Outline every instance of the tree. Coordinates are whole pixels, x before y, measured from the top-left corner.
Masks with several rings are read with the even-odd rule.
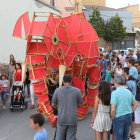
[[[97,33],[99,37],[103,37],[104,35],[104,21],[102,17],[101,18],[101,14],[98,10],[98,8],[93,8],[92,6],[93,11],[91,15],[89,15],[90,20],[89,21],[89,22],[93,27]]]
[[[103,37],[106,42],[106,46],[108,42],[117,41],[119,41],[125,39],[125,38],[127,34],[126,30],[126,26],[125,28],[123,24],[123,20],[121,20],[121,19],[118,15],[117,13],[115,16],[110,18],[110,20],[105,23],[104,21],[104,30],[105,28],[104,32],[104,36]]]

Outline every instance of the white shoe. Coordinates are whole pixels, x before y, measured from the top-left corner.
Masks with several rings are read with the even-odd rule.
[[[5,109],[5,106],[3,106],[3,109]]]

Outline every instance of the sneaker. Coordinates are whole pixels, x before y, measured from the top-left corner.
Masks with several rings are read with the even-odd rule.
[[[5,106],[3,106],[3,109],[5,109]]]
[[[15,100],[12,101],[15,102]]]
[[[20,102],[20,100],[17,101]]]

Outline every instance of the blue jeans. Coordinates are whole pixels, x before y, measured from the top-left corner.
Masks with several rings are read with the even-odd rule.
[[[2,99],[6,100],[7,92],[1,92],[1,99]]]
[[[101,72],[101,78],[103,75],[102,81],[103,80],[105,80],[105,76],[103,76],[105,73],[106,72]]]
[[[128,140],[129,126],[131,125],[132,121],[132,114],[128,114],[120,117],[115,118],[113,121],[113,125],[115,132],[116,136],[116,140]]]
[[[76,140],[76,137],[77,125],[61,125],[57,124],[57,126],[56,139],[54,140],[65,140],[65,134],[66,136],[66,140]]]

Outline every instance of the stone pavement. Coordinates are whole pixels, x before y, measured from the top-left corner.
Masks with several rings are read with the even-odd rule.
[[[0,140],[33,140],[34,135],[36,131],[35,130],[31,130],[30,125],[30,119],[29,121],[30,115],[35,113],[37,109],[37,99],[35,99],[35,108],[31,110],[30,107],[31,105],[30,98],[26,97],[26,100],[28,100],[28,109],[26,110],[24,109],[22,113],[19,107],[16,108],[15,107],[13,112],[10,111],[10,100],[8,100],[8,102],[6,106],[6,109],[3,110],[2,107],[2,103],[0,99]],[[95,135],[93,130],[91,129],[90,128],[90,124],[92,113],[92,109],[89,109],[89,112],[84,120],[80,121],[79,121],[78,125],[77,134],[77,140],[95,140]],[[53,139],[55,132],[55,127],[52,127],[50,123],[47,118],[48,117],[45,117],[46,119],[44,126],[44,127],[47,131],[48,132],[49,140],[53,140]],[[137,132],[136,135],[137,139],[135,140],[140,140],[140,133]]]

